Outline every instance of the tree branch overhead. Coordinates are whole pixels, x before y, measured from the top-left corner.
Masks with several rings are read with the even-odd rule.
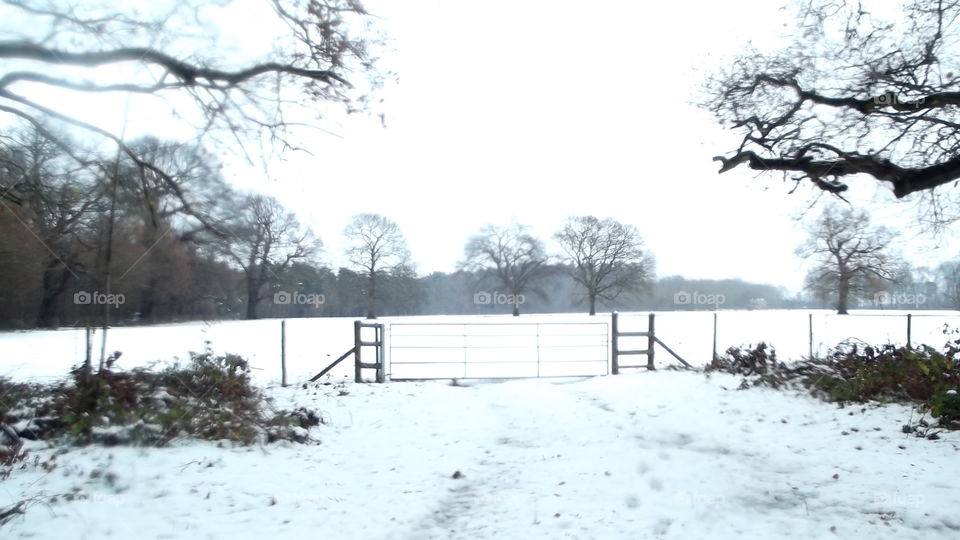
[[[713,159],[721,163],[720,174],[742,166],[756,171],[777,172],[797,182],[808,181],[816,188],[838,196],[848,190],[854,177],[869,178],[886,185],[898,199],[933,190],[960,181],[960,66],[955,36],[960,35],[960,3],[937,0],[910,0],[904,4],[898,18],[887,20],[873,12],[874,3],[825,0],[798,0],[797,38],[782,51],[750,51],[736,59],[730,68],[719,70],[706,82],[707,98],[702,105],[740,137],[739,147]]]

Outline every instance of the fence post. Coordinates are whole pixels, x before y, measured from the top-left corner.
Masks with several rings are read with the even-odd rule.
[[[908,313],[907,316],[907,347],[908,349],[912,348],[911,344],[912,330],[912,314]]]
[[[286,350],[286,321],[282,319],[281,324],[281,370],[282,372],[281,383],[282,388],[287,386]]]
[[[361,320],[354,320],[354,337],[355,347],[354,351],[355,363],[355,382],[358,383],[362,382],[361,372],[361,353],[362,349],[361,340]]]
[[[615,375],[619,374],[618,351],[618,312],[612,312],[611,333],[611,366],[612,374]]]
[[[384,326],[381,322],[375,328],[377,348],[377,365],[376,378],[378,383],[385,383],[385,363],[384,359],[385,355],[384,350]]]
[[[92,330],[88,325],[85,329],[85,369],[92,369]]]
[[[808,317],[808,346],[809,354],[808,358],[813,360],[813,314],[809,312]]]
[[[715,311],[713,314],[713,331],[712,354],[712,361],[717,359],[717,322],[718,316]]]
[[[655,334],[655,315],[652,313],[649,314],[648,335],[648,359],[647,370],[655,370],[654,364],[655,342],[656,341]]]
[[[537,378],[541,377],[540,376],[540,332],[539,334],[540,324],[537,322],[535,327],[536,333],[536,345],[537,367]]]
[[[468,370],[468,359],[467,336],[467,323],[462,323],[463,347],[463,378],[467,378]]]

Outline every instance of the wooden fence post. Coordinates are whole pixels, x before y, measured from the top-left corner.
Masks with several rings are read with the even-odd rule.
[[[611,335],[611,366],[612,374],[615,375],[619,374],[619,368],[618,355],[619,351],[618,344],[618,312],[612,312]]]
[[[361,320],[355,320],[354,325],[354,336],[355,346],[354,350],[355,364],[355,382],[358,383],[362,382],[361,355],[362,348],[361,341]]]
[[[912,348],[911,342],[912,334],[912,314],[907,313],[907,349]]]
[[[85,369],[92,369],[92,329],[88,326],[86,326],[85,331]]]
[[[281,324],[281,367],[282,373],[281,384],[282,388],[287,386],[287,379],[286,356],[286,321],[282,319]]]
[[[377,347],[377,362],[376,379],[378,383],[385,383],[384,336],[384,324],[380,323],[375,327],[375,331]]]
[[[713,331],[712,354],[712,361],[717,359],[717,328],[718,316],[715,311],[713,314]]]
[[[652,313],[649,314],[648,333],[648,359],[647,370],[655,370],[654,364],[655,342],[656,342],[655,333],[655,315]]]

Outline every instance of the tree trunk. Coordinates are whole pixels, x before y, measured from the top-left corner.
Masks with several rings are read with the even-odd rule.
[[[141,293],[139,310],[140,316],[142,322],[152,322],[154,317],[154,313],[156,305],[156,299],[155,290],[158,284],[158,280],[152,270],[150,270],[151,274],[146,286],[142,288]]]
[[[371,272],[369,279],[369,285],[367,299],[367,319],[376,319],[375,308],[376,286],[375,272]]]
[[[513,308],[512,315],[516,317],[520,315],[519,306],[519,304],[515,302],[513,305]]]
[[[57,260],[51,260],[47,265],[43,273],[42,282],[42,294],[38,314],[36,320],[36,326],[40,328],[51,328],[57,326],[58,320],[57,314],[59,301],[65,289],[70,277],[70,272]]]
[[[849,279],[841,278],[839,281],[838,286],[837,313],[843,315],[848,314],[849,283]]]
[[[592,316],[596,315],[596,292],[592,290],[589,293],[589,315]]]
[[[145,267],[148,274],[147,283],[141,289],[139,307],[138,311],[142,322],[153,322],[155,310],[157,303],[157,296],[155,292],[160,281],[158,275],[157,267],[149,264]],[[140,244],[147,254],[159,242],[158,231],[147,222],[147,230],[141,238]]]
[[[252,278],[248,279],[247,292],[247,298],[246,320],[253,320],[257,319],[257,308],[259,301],[259,290],[260,288],[257,284],[255,279]]]

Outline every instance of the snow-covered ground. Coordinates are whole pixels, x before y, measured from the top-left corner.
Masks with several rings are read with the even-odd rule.
[[[901,434],[898,427],[909,420],[911,409],[901,406],[839,408],[801,395],[764,389],[737,390],[737,377],[662,371],[574,380],[526,380],[453,386],[442,381],[377,385],[316,385],[269,389],[279,406],[308,405],[323,411],[327,424],[311,430],[320,444],[223,449],[211,443],[189,443],[167,448],[69,448],[56,458],[57,466],[49,471],[31,466],[0,483],[0,506],[38,495],[24,514],[0,528],[4,538],[241,538],[385,538],[408,539],[449,538],[748,538],[948,539],[960,536],[960,453],[960,437],[952,433],[935,442]],[[50,501],[49,495],[80,492],[79,499]],[[34,444],[31,451],[43,460],[53,452]]]
[[[280,321],[197,323],[112,329],[107,351],[122,350],[121,368],[169,361],[209,345],[214,351],[239,353],[250,359],[258,382],[267,386],[277,408],[309,407],[319,410],[327,422],[311,431],[318,444],[226,447],[204,442],[185,442],[164,448],[46,448],[45,443],[28,443],[41,464],[57,453],[54,468],[31,464],[0,483],[0,509],[29,497],[27,512],[0,527],[2,538],[605,538],[960,538],[960,433],[945,433],[940,440],[923,440],[899,431],[916,413],[901,405],[838,408],[803,395],[766,389],[737,390],[739,379],[729,376],[663,371],[581,379],[534,379],[497,382],[353,384],[349,359],[321,384],[299,384],[352,346],[352,319],[302,319],[287,321],[287,350],[291,387],[279,388]],[[82,330],[0,332],[0,374],[20,380],[60,378],[85,355]],[[763,340],[775,344],[782,358],[798,358],[808,351],[808,313],[779,311],[719,312],[718,348]],[[820,351],[850,336],[872,342],[905,341],[905,314],[845,317],[814,313],[814,346]],[[694,364],[704,364],[711,352],[713,315],[704,311],[657,314],[657,335]],[[913,318],[913,342],[944,343],[941,326],[960,322],[955,312]],[[510,317],[421,317],[386,319],[382,322],[512,322]],[[521,316],[522,322],[598,322],[610,318],[575,315]],[[645,330],[646,314],[623,315],[620,326],[624,331]]]

